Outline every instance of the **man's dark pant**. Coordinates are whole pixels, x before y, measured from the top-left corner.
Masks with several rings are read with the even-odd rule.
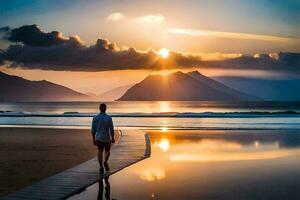
[[[101,150],[103,152],[104,149],[109,152],[111,147],[111,142],[104,142],[96,141],[96,144],[98,148],[98,150]]]
[[[104,167],[105,165],[106,170],[109,170],[108,161],[110,154],[111,142],[104,142],[96,141],[96,144],[98,148],[98,159],[101,171],[102,169],[103,171],[103,152],[105,149]]]

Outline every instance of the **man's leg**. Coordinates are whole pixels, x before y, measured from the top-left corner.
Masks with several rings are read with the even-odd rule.
[[[98,159],[100,168],[104,168],[102,167],[103,159],[103,150],[102,149],[98,149]]]
[[[106,143],[105,146],[105,156],[104,165],[106,169],[106,170],[110,170],[109,169],[108,163],[107,163],[110,156],[110,152],[111,144],[110,142],[108,143]]]
[[[103,155],[104,145],[100,143],[98,145],[97,143],[98,149],[98,160],[100,168],[100,172],[103,173]]]

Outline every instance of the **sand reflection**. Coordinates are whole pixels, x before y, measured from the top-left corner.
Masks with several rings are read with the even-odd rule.
[[[168,161],[175,162],[204,162],[231,161],[254,160],[273,159],[300,154],[300,150],[297,148],[290,148],[298,145],[296,137],[295,140],[286,139],[292,137],[273,134],[264,135],[263,133],[259,135],[251,133],[243,133],[242,135],[237,133],[231,134],[224,132],[207,132],[197,133],[197,132],[186,134],[183,132],[169,131],[161,130],[163,131],[149,132],[151,139],[153,150],[153,154],[159,153],[160,157],[155,155],[153,157],[158,158],[160,162]]]
[[[165,132],[161,131],[147,131],[151,139],[151,157],[141,161],[111,176],[110,179],[113,199],[234,199],[274,199],[274,197],[279,197],[276,199],[297,199],[300,194],[297,180],[300,180],[300,134],[297,132],[267,130],[221,131],[192,130],[186,131],[180,130],[174,131],[170,129]],[[87,189],[87,194],[98,191],[98,183],[95,190]],[[102,194],[102,187],[100,182],[99,189],[100,194]],[[93,199],[86,195],[85,198],[76,198],[79,199]]]
[[[171,154],[169,157],[170,161],[179,162],[188,162],[186,161],[195,162],[205,162],[236,161],[255,160],[259,160],[274,159],[288,156],[297,155],[295,154],[300,155],[300,151],[288,150],[281,151],[277,151],[255,152],[246,152],[240,153],[242,152],[232,153],[208,153],[204,154],[198,153],[192,153],[188,152],[176,154]]]
[[[140,179],[151,182],[163,180],[167,178],[167,173],[169,173],[176,168],[175,163],[194,162],[194,163],[205,162],[231,162],[244,161],[263,160],[276,159],[291,156],[300,155],[300,148],[293,148],[296,146],[300,146],[300,139],[295,138],[293,139],[291,135],[280,135],[272,134],[266,135],[262,134],[244,133],[242,135],[238,133],[214,132],[210,131],[205,132],[189,131],[188,134],[183,131],[160,130],[162,131],[153,131],[147,132],[150,134],[151,140],[152,153],[150,158],[144,161],[144,165],[137,165],[134,170]]]
[[[236,142],[228,140],[218,139],[203,139],[197,142],[185,141],[177,143],[172,145],[169,152],[168,157],[170,161],[179,162],[193,161],[194,162],[202,162],[233,161],[252,160],[273,159],[293,155],[300,152],[299,150],[287,150],[279,149],[278,142],[265,142],[256,141],[252,144],[243,144]]]

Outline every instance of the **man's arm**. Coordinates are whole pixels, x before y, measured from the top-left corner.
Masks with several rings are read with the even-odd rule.
[[[112,143],[115,143],[114,136],[114,128],[112,118],[110,118],[110,132],[112,139]]]
[[[95,136],[97,129],[96,124],[96,120],[97,119],[93,118],[91,130],[92,135],[93,139],[93,144],[96,145]]]

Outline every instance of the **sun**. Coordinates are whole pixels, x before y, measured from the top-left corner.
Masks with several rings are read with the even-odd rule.
[[[167,58],[169,56],[170,52],[167,48],[163,48],[159,50],[158,54],[163,58]]]

